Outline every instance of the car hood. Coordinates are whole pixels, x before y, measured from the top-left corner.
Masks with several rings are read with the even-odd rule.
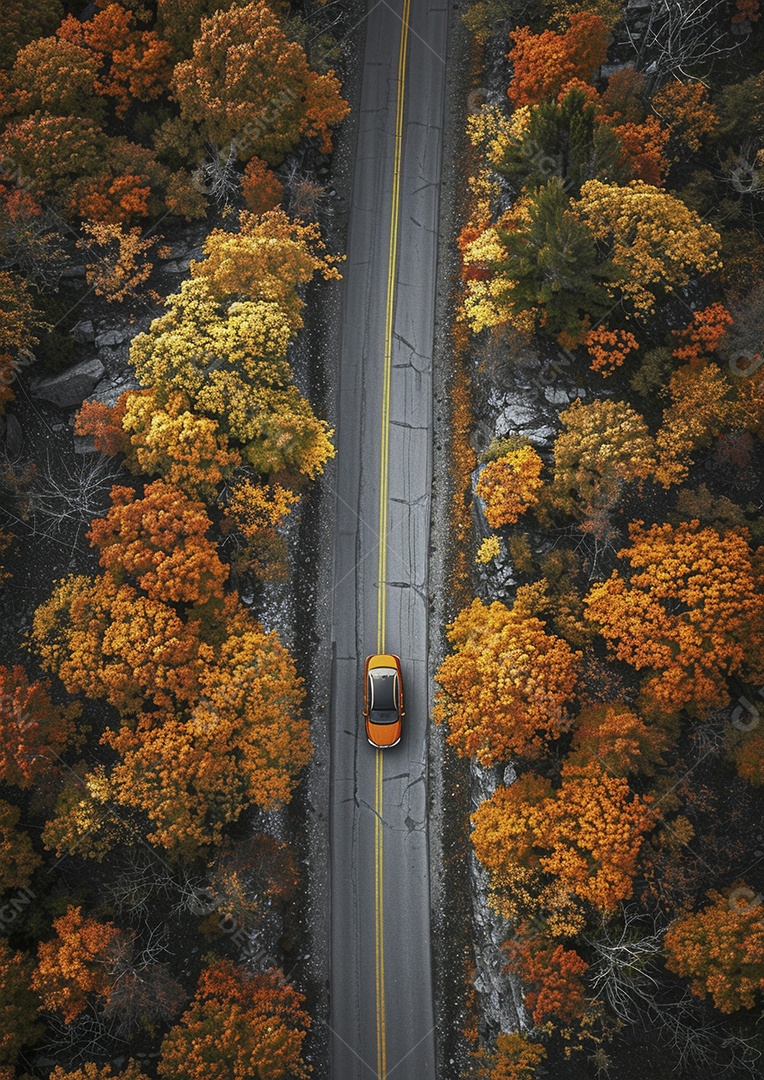
[[[400,740],[401,733],[401,726],[400,721],[382,724],[376,724],[369,720],[367,727],[367,733],[373,742],[381,746],[391,746]]]

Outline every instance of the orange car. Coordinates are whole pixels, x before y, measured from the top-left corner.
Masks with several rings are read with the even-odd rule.
[[[400,658],[392,654],[376,654],[366,657],[364,669],[364,714],[366,733],[369,743],[380,749],[392,747],[400,741],[402,728],[403,708],[403,693]]]

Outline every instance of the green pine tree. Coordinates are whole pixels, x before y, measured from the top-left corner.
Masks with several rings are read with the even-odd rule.
[[[556,337],[580,338],[587,317],[594,323],[613,306],[605,285],[619,276],[611,261],[600,254],[589,229],[570,212],[570,202],[560,178],[555,176],[532,196],[528,221],[519,223],[514,230],[499,230],[499,235],[507,254],[506,259],[493,265],[494,271],[507,277],[514,284],[509,305],[514,315],[537,307],[541,312],[541,324],[547,333]]]
[[[497,170],[515,181],[519,187],[530,191],[541,187],[553,176],[561,179],[568,194],[577,196],[583,183],[594,178],[607,182],[623,183],[630,179],[628,166],[622,163],[623,146],[615,130],[608,125],[597,122],[596,107],[589,102],[581,89],[572,88],[561,101],[545,101],[532,110],[528,127],[522,138],[511,141]]]

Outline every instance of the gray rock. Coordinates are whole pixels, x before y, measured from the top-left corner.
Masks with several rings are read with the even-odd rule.
[[[117,330],[113,329],[101,333],[95,337],[95,344],[98,349],[105,347],[113,347],[121,345],[130,336],[128,331],[124,330]]]
[[[162,272],[169,274],[176,275],[184,274],[190,271],[190,258],[183,258],[185,259],[174,260],[170,260],[161,267]]]
[[[94,342],[95,336],[94,326],[91,320],[79,321],[72,331],[72,335],[75,341],[79,344],[86,344]]]
[[[526,433],[527,439],[537,447],[546,448],[551,446],[556,433],[555,428],[548,425],[542,425],[537,428]]]
[[[76,265],[74,266],[66,267],[61,272],[61,278],[84,278],[86,275],[86,265]]]
[[[191,243],[181,241],[170,246],[167,257],[171,261],[177,261],[192,258],[201,258],[202,254],[202,250],[201,246]]]
[[[80,404],[92,391],[104,375],[105,368],[99,359],[94,358],[78,364],[59,375],[39,381],[32,386],[34,395],[60,407],[65,408]]]
[[[544,395],[547,401],[551,404],[559,405],[560,404],[568,404],[574,398],[578,396],[577,390],[568,390],[564,388],[551,386],[545,388]]]
[[[522,430],[538,423],[540,418],[538,408],[513,403],[505,407],[497,417],[495,428],[497,437],[503,437],[508,434]]]
[[[517,773],[514,764],[510,762],[505,768],[502,779],[503,786],[511,786],[517,779]]]
[[[91,394],[92,398],[111,406],[115,405],[120,395],[126,390],[139,389],[139,384],[132,370],[126,370],[114,376],[109,375],[98,383]]]

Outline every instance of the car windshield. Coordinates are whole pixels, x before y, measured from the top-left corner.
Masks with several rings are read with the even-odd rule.
[[[376,668],[369,674],[369,687],[370,707],[375,715],[375,722],[387,722],[397,719],[397,673],[394,668]]]

